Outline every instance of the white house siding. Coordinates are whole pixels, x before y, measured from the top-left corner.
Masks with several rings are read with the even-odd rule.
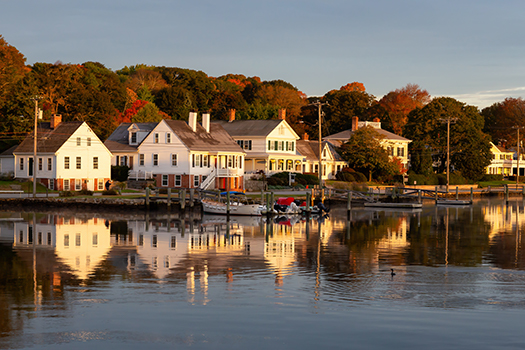
[[[70,184],[69,190],[79,190],[74,184],[80,183],[80,189],[96,190],[100,189],[99,182],[103,183],[109,179],[111,175],[111,154],[100,140],[89,127],[86,123],[83,123],[69,138],[59,149],[55,154],[43,153],[37,153],[37,169],[36,174],[37,180],[50,188],[58,190],[64,190],[64,180]],[[33,155],[21,154],[15,154],[15,178],[32,179],[32,173],[29,169],[29,160],[33,158]],[[94,157],[98,157],[98,169],[94,169]],[[66,157],[69,157],[69,169],[65,169]],[[77,157],[80,157],[80,169],[77,169]],[[39,167],[39,159],[42,159],[42,171]],[[48,170],[48,161],[51,160],[51,170]],[[80,138],[80,146],[77,146],[77,138]],[[92,139],[88,147],[88,138]]]

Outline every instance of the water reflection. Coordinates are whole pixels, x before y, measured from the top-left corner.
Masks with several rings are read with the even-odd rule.
[[[102,215],[58,215],[25,213],[3,213],[0,224],[0,335],[11,337],[22,332],[25,322],[35,316],[67,316],[77,303],[107,302],[104,289],[123,283],[132,287],[132,300],[145,304],[157,299],[140,293],[162,293],[162,286],[170,286],[170,295],[180,296],[190,305],[207,305],[224,297],[216,288],[224,286],[224,293],[254,294],[262,300],[269,295],[282,299],[303,300],[316,310],[325,303],[336,302],[346,305],[372,305],[383,302],[404,303],[411,306],[440,308],[523,307],[525,278],[521,233],[525,224],[524,203],[520,201],[505,203],[487,200],[468,207],[425,207],[421,210],[405,211],[355,209],[350,212],[334,209],[329,217],[286,216],[272,219],[233,217],[228,221],[222,216],[205,216],[201,218],[167,216],[112,218]]]

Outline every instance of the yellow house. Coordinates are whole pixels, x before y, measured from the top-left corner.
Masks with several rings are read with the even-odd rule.
[[[516,162],[513,160],[514,152],[507,149],[501,146],[496,146],[491,141],[491,151],[493,158],[490,165],[486,169],[486,174],[508,176],[512,174],[513,163]],[[525,166],[525,160],[524,163]]]

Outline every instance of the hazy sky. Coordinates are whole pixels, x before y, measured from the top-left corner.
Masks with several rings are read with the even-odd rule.
[[[150,65],[188,68],[203,71],[212,77],[231,73],[260,77],[264,80],[283,79],[308,95],[320,95],[354,81],[362,82],[369,93],[379,97],[408,83],[417,84],[434,96],[450,96],[481,108],[508,97],[525,96],[525,0],[519,0],[294,0],[191,0],[186,1],[174,0],[94,0],[86,1],[64,0],[0,0],[0,35],[27,57],[27,63],[44,62],[81,63],[94,60],[113,70],[141,63]]]

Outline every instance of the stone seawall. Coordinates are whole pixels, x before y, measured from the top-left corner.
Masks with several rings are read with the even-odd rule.
[[[185,210],[181,210],[180,205],[173,203],[169,208],[166,201],[154,201],[150,203],[149,208],[146,206],[144,198],[138,199],[116,198],[82,198],[69,197],[65,198],[18,198],[0,199],[0,209],[9,211],[18,210],[24,211],[33,210],[37,211],[44,209],[64,209],[80,211],[86,210],[91,211],[107,211],[127,213],[133,213],[151,211],[158,211],[162,212],[175,211],[201,211],[201,207],[199,203],[191,207],[186,204]]]

